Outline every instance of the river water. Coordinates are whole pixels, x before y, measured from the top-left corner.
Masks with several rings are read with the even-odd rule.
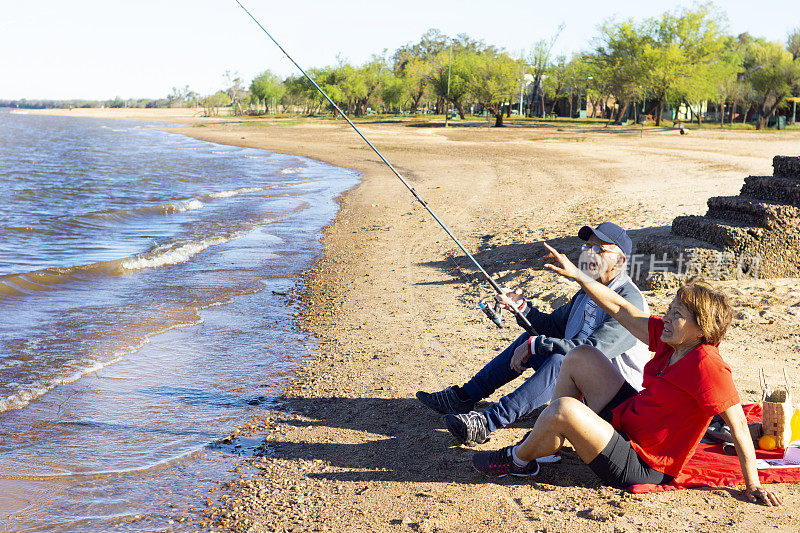
[[[155,129],[156,124],[19,114],[0,109],[0,230],[3,244],[0,248],[0,531],[198,528],[179,521],[198,517],[194,504],[228,474],[230,452],[213,444],[259,412],[279,407],[275,396],[301,357],[313,348],[313,339],[291,327],[292,314],[298,311],[290,295],[298,286],[298,273],[312,265],[319,252],[320,231],[336,215],[335,197],[358,182],[356,173],[304,158],[209,143]]]

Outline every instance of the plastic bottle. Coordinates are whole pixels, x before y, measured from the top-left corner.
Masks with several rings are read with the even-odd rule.
[[[797,409],[792,416],[790,424],[791,428],[791,441],[795,441],[800,440],[800,409]]]

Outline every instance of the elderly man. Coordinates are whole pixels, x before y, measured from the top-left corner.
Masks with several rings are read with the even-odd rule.
[[[482,444],[492,431],[507,426],[550,401],[562,362],[569,351],[580,345],[588,345],[596,348],[606,355],[625,378],[637,391],[642,389],[642,371],[650,355],[647,347],[601,309],[581,289],[565,304],[547,315],[532,307],[516,292],[509,292],[499,298],[505,306],[515,305],[529,320],[538,335],[523,334],[464,385],[448,387],[441,391],[430,393],[419,391],[416,395],[421,403],[442,414],[447,428],[460,444]],[[611,222],[604,222],[595,228],[583,226],[577,235],[584,241],[579,266],[583,271],[615,291],[645,313],[650,312],[642,294],[626,273],[627,258],[631,253],[631,240],[621,227]],[[522,374],[527,367],[532,367],[535,372],[513,392],[501,398],[499,402],[481,412],[473,410],[477,403]]]

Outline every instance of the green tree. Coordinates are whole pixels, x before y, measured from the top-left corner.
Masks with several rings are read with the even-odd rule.
[[[605,92],[600,73],[597,64],[590,54],[583,53],[575,56],[571,62],[571,67],[573,70],[573,78],[576,86],[586,102],[588,117],[595,118],[596,110],[611,96]],[[581,100],[579,97],[579,105]]]
[[[405,81],[401,78],[396,77],[392,75],[387,75],[381,87],[380,97],[386,107],[386,112],[398,112],[402,113],[403,106],[409,102],[408,90]]]
[[[676,105],[681,99],[690,104],[688,108],[699,108],[703,101],[714,99],[718,92],[720,81],[730,74],[730,65],[721,65],[726,62],[720,56],[724,49],[725,41],[722,31],[725,24],[725,17],[715,12],[713,4],[708,3],[670,13],[664,13],[660,19],[653,19],[651,23],[654,29],[653,43],[646,52],[653,48],[656,53],[649,55],[648,68],[657,75],[648,77],[647,89],[655,93],[658,103],[657,124],[660,124],[660,116],[663,111],[663,104],[668,101]],[[703,117],[698,112],[697,117],[699,123]]]
[[[765,127],[770,116],[785,103],[786,96],[790,95],[793,87],[800,82],[800,62],[792,59],[792,54],[784,48],[781,44],[762,40],[754,40],[749,42],[745,50],[743,65],[745,72],[740,75],[748,80],[754,94],[754,104],[759,115],[756,125],[757,130]]]
[[[192,108],[197,107],[200,97],[198,93],[186,86],[186,91],[184,95],[183,107],[190,107]]]
[[[646,83],[647,67],[642,59],[645,54],[646,47],[653,41],[647,24],[637,24],[634,20],[630,19],[619,23],[608,22],[601,26],[600,35],[592,59],[595,63],[599,79],[605,90],[616,98],[618,105],[615,114],[610,118],[618,123],[627,115],[628,108],[638,95],[642,94],[642,84]]]
[[[468,95],[466,89],[466,74],[462,66],[470,61],[471,55],[475,53],[496,53],[496,49],[482,41],[473,39],[465,34],[460,34],[454,39],[443,34],[437,29],[430,29],[422,37],[418,43],[405,45],[397,49],[392,57],[394,74],[402,79],[411,101],[411,113],[415,112],[422,99],[428,94],[436,97],[437,112],[441,112],[444,103],[447,99],[455,106],[461,116],[464,117],[464,100]],[[450,69],[450,95],[448,99],[447,83],[448,71]],[[458,74],[454,83],[453,74],[456,70]],[[453,65],[450,65],[451,49]]]
[[[316,75],[312,76],[317,82],[320,87],[340,108],[344,107],[348,107],[346,112],[349,114],[350,110],[347,104],[352,105],[352,83],[350,79],[353,75],[353,67],[341,61],[337,66],[330,66],[320,69]],[[317,98],[323,106],[326,105],[327,100],[316,91],[309,82],[309,92],[313,90],[316,94],[311,98]],[[331,110],[336,118],[338,113],[334,107]]]
[[[217,116],[219,113],[219,108],[226,106],[231,104],[231,100],[228,94],[224,91],[220,90],[201,99],[200,102],[204,110],[204,116],[210,117],[211,116]]]
[[[304,114],[312,115],[318,112],[321,108],[324,102],[324,98],[308,79],[301,75],[293,75],[285,80],[286,93],[283,99],[284,104],[290,107],[299,105],[303,107]],[[314,68],[307,69],[309,75],[319,83],[324,83],[323,77],[325,73],[324,69]]]
[[[400,70],[398,79],[402,80],[402,85],[405,93],[410,100],[410,111],[412,114],[416,112],[422,99],[426,93],[428,87],[429,79],[433,73],[433,69],[434,65],[430,58],[420,57],[414,57],[405,62]],[[394,76],[398,76],[397,69]]]
[[[353,77],[354,83],[352,84],[353,90],[352,96],[355,103],[355,115],[360,116],[366,113],[367,107],[374,106],[374,101],[381,93],[384,87],[387,83],[387,79],[391,74],[385,60],[379,56],[373,56],[369,62],[354,70]]]
[[[397,49],[392,56],[392,70],[395,76],[402,80],[405,89],[411,101],[410,112],[415,113],[427,91],[430,77],[433,73],[433,60],[440,53],[448,48],[451,40],[438,29],[432,28],[423,35],[418,43],[404,45]]]
[[[725,105],[730,103],[734,106],[731,112],[731,123],[735,114],[736,105],[743,97],[743,85],[738,79],[737,75],[739,68],[740,61],[737,62],[735,54],[725,54],[716,66],[716,71],[713,77],[715,81],[715,101],[722,107],[721,120],[721,124],[724,125],[725,111]]]
[[[551,65],[551,58],[552,50],[558,37],[564,28],[564,24],[562,23],[549,41],[543,40],[539,40],[534,44],[529,53],[526,62],[526,68],[531,74],[533,78],[532,96],[535,101],[538,98],[541,102],[541,115],[543,118],[545,114],[544,103],[544,92],[542,88],[542,82],[548,71]],[[530,109],[530,115],[532,118],[534,111],[534,104]]]
[[[503,108],[505,103],[510,103],[512,96],[518,86],[518,63],[504,52],[486,52],[478,54],[473,54],[470,67],[469,92],[476,101],[484,106],[495,118],[495,127],[503,127]]]
[[[465,120],[464,102],[471,90],[471,81],[479,62],[479,54],[454,47],[451,59],[449,50],[442,51],[431,61],[431,72],[428,78],[428,83],[434,95],[443,101],[447,100],[452,103],[461,118]]]
[[[375,105],[389,74],[388,68],[384,60],[376,55],[370,61],[359,67],[354,67],[340,57],[337,65],[314,70],[308,72],[324,92],[330,97],[343,112],[359,116],[364,114],[368,106]],[[321,95],[313,94],[313,85],[303,80],[297,81],[292,80],[289,91],[294,94],[301,95],[313,102],[323,103],[327,101]],[[337,110],[332,107],[332,111],[336,117]]]
[[[436,28],[431,28],[423,35],[418,43],[404,45],[397,49],[391,58],[393,63],[393,70],[396,72],[401,71],[406,63],[414,59],[428,59],[447,49],[449,46],[451,39]]]
[[[566,100],[569,95],[570,74],[568,65],[566,61],[566,57],[562,55],[557,57],[550,66],[542,83],[542,89],[544,94],[551,102],[551,107],[549,113],[553,113],[560,100]]]
[[[274,74],[271,71],[267,70],[252,80],[249,91],[255,100],[258,112],[258,106],[263,103],[265,112],[269,114],[269,102],[273,101],[277,102],[283,97],[286,92],[286,88],[278,76]]]
[[[793,60],[798,60],[800,57],[800,26],[791,30],[787,38],[787,49],[792,55]]]

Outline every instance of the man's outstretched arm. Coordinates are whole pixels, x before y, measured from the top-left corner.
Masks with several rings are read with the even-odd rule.
[[[638,339],[647,344],[649,343],[649,333],[648,329],[649,315],[636,307],[621,296],[601,283],[593,279],[578,269],[565,255],[558,252],[546,243],[544,245],[550,253],[543,259],[548,262],[545,266],[554,272],[578,282],[586,293],[608,314],[615,318],[620,324]]]

